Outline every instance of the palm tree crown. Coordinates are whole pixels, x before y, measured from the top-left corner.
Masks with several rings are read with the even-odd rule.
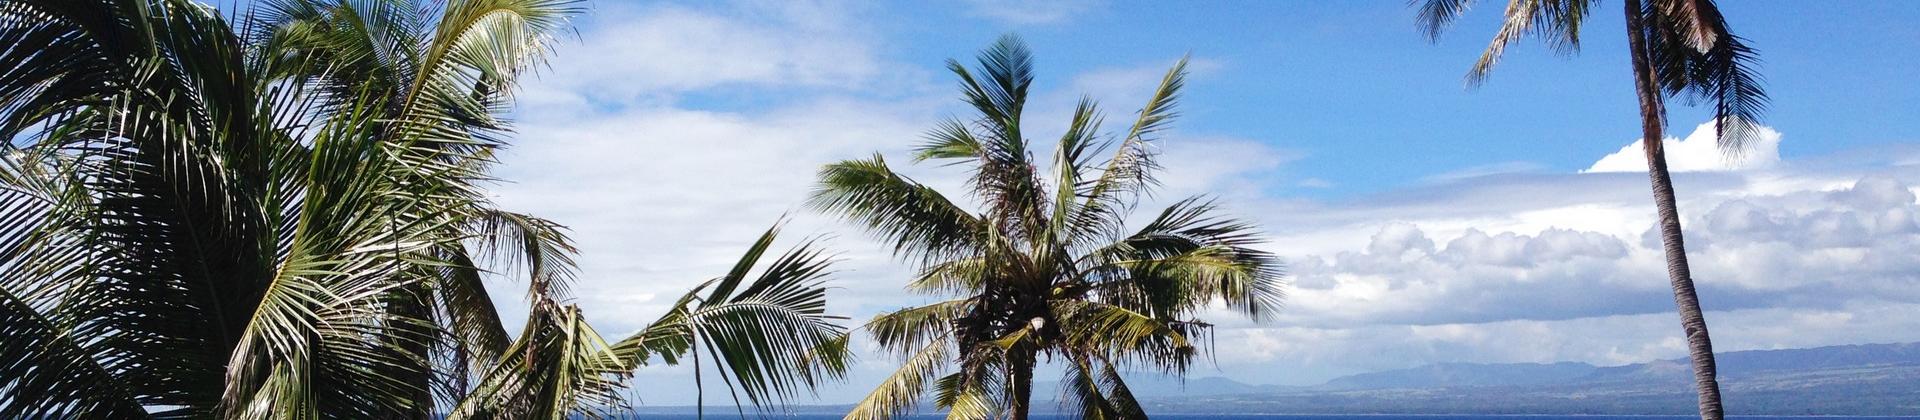
[[[189,0],[0,0],[0,137],[9,140],[0,157],[0,418],[424,418],[451,411],[453,418],[559,418],[568,413],[597,416],[622,405],[615,389],[635,366],[656,358],[672,362],[703,344],[752,403],[777,399],[839,374],[844,365],[844,333],[823,310],[825,259],[807,247],[798,248],[753,277],[748,274],[773,238],[770,231],[729,274],[690,294],[663,318],[626,340],[604,343],[567,301],[574,270],[565,230],[552,222],[495,208],[482,194],[494,151],[506,145],[504,113],[519,75],[543,58],[549,41],[578,9],[574,0],[261,0],[233,18]],[[481,281],[484,267],[525,273],[532,312],[520,336],[509,337]]]
[[[888,419],[906,412],[930,385],[934,402],[956,419],[1026,418],[1034,367],[1042,355],[1064,362],[1066,396],[1089,418],[1144,418],[1120,377],[1121,370],[1138,366],[1179,374],[1190,365],[1209,326],[1194,316],[1216,299],[1243,315],[1259,319],[1277,310],[1282,297],[1280,264],[1273,255],[1249,247],[1259,242],[1251,224],[1220,217],[1216,206],[1202,198],[1182,199],[1136,230],[1126,230],[1125,219],[1138,199],[1151,189],[1157,169],[1152,142],[1171,120],[1185,73],[1185,59],[1170,70],[1127,131],[1116,139],[1102,138],[1100,114],[1090,99],[1080,101],[1045,170],[1033,159],[1022,118],[1033,76],[1033,60],[1025,44],[1008,35],[980,54],[977,71],[951,60],[947,66],[959,78],[965,101],[978,113],[972,121],[950,120],[939,124],[916,150],[915,161],[934,160],[970,169],[967,193],[982,204],[979,212],[968,211],[936,190],[894,172],[882,157],[836,163],[823,168],[812,205],[863,226],[920,266],[908,289],[954,299],[880,315],[865,326],[880,345],[904,356],[904,365],[854,408],[848,419]]]

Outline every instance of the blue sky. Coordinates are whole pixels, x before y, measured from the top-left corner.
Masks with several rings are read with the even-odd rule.
[[[850,22],[877,36],[876,55],[932,68],[949,58],[965,58],[1002,33],[1020,33],[1041,55],[1042,84],[1111,66],[1163,62],[1187,52],[1219,64],[1192,83],[1182,126],[1193,132],[1257,139],[1304,155],[1286,172],[1326,180],[1338,188],[1283,189],[1275,192],[1314,196],[1346,196],[1415,183],[1436,174],[1496,166],[1554,171],[1578,170],[1639,134],[1619,16],[1610,4],[1592,17],[1582,53],[1564,58],[1533,41],[1513,48],[1488,85],[1466,90],[1460,79],[1497,27],[1499,5],[1478,9],[1435,43],[1429,43],[1412,27],[1413,11],[1397,2],[1232,2],[1208,8],[1175,2],[1079,2],[1035,6],[928,3],[858,5],[880,19]],[[1912,89],[1910,66],[1920,60],[1920,50],[1884,46],[1912,44],[1920,31],[1904,23],[1920,17],[1920,8],[1896,2],[1859,2],[1842,7],[1791,1],[1740,1],[1723,5],[1736,30],[1760,49],[1774,109],[1765,122],[1783,131],[1818,135],[1782,146],[1784,156],[1814,156],[1864,145],[1908,141],[1920,120],[1911,117],[1920,106],[1920,89]],[[688,93],[684,104],[722,109],[749,108],[807,95],[769,97],[763,90],[721,90]],[[1703,121],[1706,109],[1674,107],[1673,121]],[[982,8],[1007,14],[996,19]]]
[[[1255,383],[1312,384],[1345,374],[1442,362],[1584,362],[1609,365],[1685,356],[1656,246],[1645,176],[1634,172],[1638,127],[1615,2],[1602,2],[1578,57],[1559,57],[1537,43],[1516,45],[1485,87],[1464,90],[1461,77],[1493,32],[1501,4],[1482,4],[1436,44],[1422,40],[1402,2],[1240,2],[1222,3],[1070,1],[1041,4],[981,1],[879,3],[822,1],[648,2],[599,1],[519,98],[517,146],[503,155],[495,201],[570,225],[582,251],[578,302],[604,334],[622,335],[657,316],[673,295],[725,270],[760,230],[786,217],[788,244],[813,234],[841,253],[833,308],[856,319],[930,299],[900,290],[910,270],[857,230],[802,207],[820,164],[880,152],[897,160],[938,119],[964,112],[942,63],[971,56],[1003,33],[1021,34],[1038,54],[1040,77],[1028,120],[1057,131],[1076,97],[1091,94],[1117,120],[1136,108],[1169,64],[1191,52],[1194,63],[1181,118],[1162,142],[1165,186],[1144,208],[1193,193],[1219,196],[1231,212],[1263,225],[1292,270],[1290,306],[1273,322],[1255,324],[1218,312],[1218,363],[1192,372]],[[1702,109],[1673,107],[1670,147],[1701,293],[1720,349],[1737,350],[1920,340],[1920,206],[1913,193],[1920,184],[1920,87],[1910,73],[1920,61],[1920,7],[1904,2],[1729,1],[1722,5],[1735,30],[1760,49],[1772,103],[1768,135],[1745,162],[1720,160]],[[643,402],[669,405],[688,401],[688,368],[653,366],[639,372]],[[845,384],[822,391],[820,402],[844,402],[859,397],[896,363],[869,353]],[[940,188],[957,189],[963,175],[948,168],[908,167],[909,174]],[[518,296],[515,282],[500,280],[496,296]]]

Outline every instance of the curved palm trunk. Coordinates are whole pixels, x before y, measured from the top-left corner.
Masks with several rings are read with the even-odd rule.
[[[1707,327],[1690,274],[1673,187],[1663,149],[1663,134],[1664,107],[1660,90],[1655,84],[1652,66],[1649,60],[1639,0],[1625,0],[1626,18],[1634,75],[1643,125],[1643,147],[1646,155],[1669,277],[1687,341],[1697,389],[1700,415],[1703,420],[1724,420],[1713,351]]]
[[[1009,361],[1011,381],[1008,385],[1011,393],[1011,412],[1008,420],[1028,420],[1031,402],[1033,372],[1036,364],[1036,355],[1033,349],[1020,349],[1015,351]]]

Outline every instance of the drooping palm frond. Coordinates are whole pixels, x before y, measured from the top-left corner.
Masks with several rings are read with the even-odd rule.
[[[1647,23],[1639,34],[1630,34],[1647,41],[1647,61],[1653,65],[1660,89],[1668,96],[1712,104],[1717,125],[1718,144],[1729,157],[1738,157],[1747,150],[1761,116],[1766,110],[1767,98],[1754,65],[1757,60],[1756,51],[1728,29],[1725,19],[1712,0],[1649,0],[1642,3],[1636,14]],[[1509,0],[1501,29],[1466,76],[1470,87],[1483,83],[1510,42],[1529,35],[1539,35],[1558,51],[1568,54],[1577,50],[1581,27],[1594,2],[1590,0]],[[1436,36],[1465,12],[1472,0],[1425,0],[1418,2],[1420,11],[1415,23],[1431,38]]]
[[[897,253],[929,261],[976,253],[984,240],[982,221],[959,207],[937,191],[892,171],[881,156],[866,160],[850,160],[830,165],[821,170],[821,182],[809,202],[814,208],[844,214],[864,225],[876,236],[893,244]]]
[[[1081,278],[1090,279],[1089,288],[1106,302],[1165,316],[1178,317],[1188,315],[1183,312],[1217,297],[1230,307],[1256,320],[1277,311],[1284,296],[1280,279],[1284,276],[1278,257],[1252,247],[1261,240],[1252,225],[1218,216],[1218,207],[1195,196],[1175,203],[1138,231],[1107,246],[1088,253],[1078,264],[1083,269]]]
[[[625,407],[625,401],[618,392],[632,368],[614,353],[613,347],[607,343],[587,324],[576,306],[538,305],[516,343],[503,354],[474,389],[447,416],[449,420],[538,418],[557,419],[579,416],[596,419],[605,418]]]
[[[885,420],[904,415],[921,400],[928,385],[940,377],[940,369],[951,357],[951,344],[942,337],[932,337],[902,361],[901,367],[887,377],[870,393],[854,406],[846,417],[847,420]]]
[[[1416,16],[1416,24],[1423,34],[1430,41],[1437,41],[1444,30],[1448,27],[1471,7],[1475,0],[1409,0],[1410,5],[1417,4],[1418,12]]]
[[[1726,23],[1713,3],[1690,0],[1668,0],[1645,2],[1641,13],[1646,22],[1641,35],[1648,43],[1648,62],[1652,64],[1660,87],[1666,95],[1682,97],[1690,104],[1705,102],[1714,106],[1717,141],[1722,151],[1731,158],[1743,155],[1766,108],[1767,98],[1753,65],[1757,59],[1757,52],[1727,28]]]
[[[0,388],[11,390],[0,401],[0,416],[12,418],[58,418],[88,415],[132,419],[150,417],[145,410],[111,372],[96,362],[77,341],[83,340],[41,315],[40,311],[10,293],[0,289],[0,338],[0,379]]]
[[[1578,50],[1580,43],[1580,28],[1589,12],[1592,0],[1510,0],[1505,9],[1501,28],[1469,71],[1465,82],[1470,86],[1477,86],[1485,82],[1502,56],[1508,44],[1528,36],[1539,36],[1558,52],[1569,54]],[[1417,24],[1430,39],[1434,39],[1470,7],[1471,0],[1427,0],[1421,3]]]
[[[717,362],[722,381],[746,396],[747,402],[756,405],[780,401],[844,375],[848,354],[845,329],[834,322],[845,318],[826,313],[825,290],[821,283],[832,260],[808,242],[783,253],[754,276],[752,271],[778,234],[778,226],[762,235],[728,274],[693,289],[677,301],[667,315],[635,334],[612,345],[614,353],[631,363],[642,363],[651,356],[659,356],[672,364],[691,352],[703,352]]]
[[[970,302],[969,300],[953,300],[917,307],[904,309],[876,316],[864,328],[871,333],[878,344],[884,348],[899,350],[906,350],[922,348],[928,343],[938,338],[943,338],[951,334],[952,322],[963,314]]]

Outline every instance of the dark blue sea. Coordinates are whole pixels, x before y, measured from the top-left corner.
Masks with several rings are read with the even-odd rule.
[[[1280,415],[1258,414],[1163,414],[1151,416],[1156,420],[1424,420],[1697,420],[1699,416],[1627,415]],[[1920,416],[1742,416],[1735,415],[1726,417],[1731,420],[1861,420],[1920,419]],[[843,416],[828,414],[776,414],[760,415],[748,414],[747,419],[827,420],[839,420]],[[640,414],[620,418],[639,420],[696,420],[697,416],[690,414]],[[1073,416],[1035,414],[1030,417],[1034,420],[1076,420]],[[900,420],[942,420],[944,415],[904,415]],[[723,415],[707,414],[706,420],[729,420],[742,418],[735,414]]]

